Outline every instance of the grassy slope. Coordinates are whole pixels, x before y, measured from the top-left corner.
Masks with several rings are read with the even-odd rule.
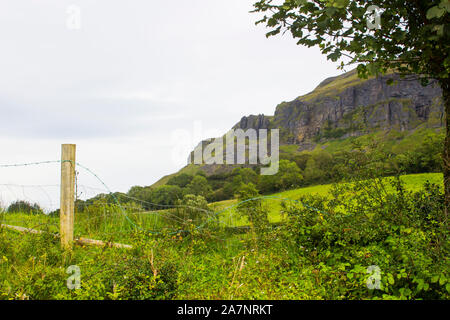
[[[285,191],[269,196],[280,199],[268,199],[263,201],[268,213],[270,222],[278,222],[282,220],[281,212],[281,203],[283,199],[289,199],[296,200],[301,197],[307,195],[318,195],[327,196],[332,185],[329,184],[325,185],[319,185]],[[41,215],[32,216],[25,214],[17,214],[11,215],[5,214],[2,220],[6,224],[38,229],[44,229],[47,227],[50,232],[58,232],[59,221],[58,217],[49,217]],[[215,212],[220,214],[220,222],[228,226],[243,226],[248,224],[247,219],[238,215],[235,208],[238,203],[237,199],[233,199],[210,204],[210,208]],[[434,173],[416,174],[403,176],[402,179],[405,183],[408,190],[417,191],[423,186],[426,181],[441,185],[443,184],[443,178],[442,174]],[[130,232],[133,227],[126,220],[122,214],[117,214],[102,223],[102,228],[104,232],[109,233],[113,234],[117,232],[124,233]],[[95,228],[95,218],[84,223],[79,220],[75,224],[75,232],[77,236],[104,237],[104,233],[100,235],[90,231],[91,227]],[[131,219],[143,227],[155,226],[155,215],[143,215],[138,213],[136,214],[127,214]],[[158,215],[164,215],[166,211],[155,211],[154,213]],[[126,241],[126,236],[119,239]]]
[[[150,186],[153,187],[158,187],[167,184],[168,181],[173,177],[179,175],[183,173],[194,175],[199,171],[199,168],[196,166],[192,164],[190,164],[185,167],[184,167],[177,172],[163,177],[159,180]]]
[[[436,128],[440,119],[440,115],[432,113],[427,122],[419,124],[414,130],[401,132],[394,129],[390,130],[380,130],[371,129],[368,133],[358,137],[338,138],[337,139],[329,137],[326,141],[322,140],[317,144],[314,151],[325,150],[330,153],[352,149],[352,142],[359,142],[366,145],[374,141],[384,144],[384,149],[389,150],[397,154],[410,150],[422,142],[427,134],[435,134],[442,132],[442,128]],[[310,101],[319,98],[335,96],[344,90],[350,87],[359,85],[364,82],[374,78],[362,79],[358,77],[356,68],[346,73],[327,79],[320,84],[311,92],[305,95],[300,96],[295,100]],[[199,166],[191,165],[187,166],[172,174],[165,176],[151,186],[156,187],[166,184],[170,178],[179,175],[183,173],[194,174],[201,170]],[[280,150],[282,159],[295,155],[311,152],[312,151],[298,151],[299,145],[281,145]],[[283,102],[277,106],[277,110],[280,110],[289,103]],[[393,74],[389,70],[386,75]],[[210,173],[204,172],[208,175]]]
[[[368,80],[362,79],[358,77],[356,69],[348,72],[342,75],[328,79],[331,80],[326,83],[322,83],[316,88],[311,92],[305,95],[299,97],[298,100],[308,101],[318,97],[319,96],[327,96],[336,94],[351,86],[359,84]]]
[[[332,185],[328,184],[326,185],[320,185],[296,189],[277,193],[271,196],[280,197],[280,200],[272,199],[264,201],[269,213],[269,220],[272,222],[278,222],[282,219],[280,212],[281,208],[280,204],[282,199],[291,199],[295,200],[303,196],[310,195],[316,195],[327,196]],[[439,173],[428,173],[424,174],[415,174],[402,176],[401,179],[405,183],[407,190],[414,191],[420,190],[424,184],[428,181],[439,185],[443,185],[443,176]],[[237,218],[234,206],[237,204],[237,200],[229,200],[218,202],[211,204],[211,207],[217,212],[225,209],[231,207],[231,208],[223,212],[223,219],[229,224],[238,226],[247,224],[246,223],[245,219]]]
[[[415,130],[402,132],[395,130],[391,130],[386,132],[382,131],[371,133],[363,136],[332,140],[317,145],[316,150],[324,149],[328,152],[333,153],[337,151],[349,151],[353,148],[351,144],[356,142],[364,145],[368,145],[372,142],[382,143],[384,146],[384,150],[389,150],[396,153],[403,153],[414,149],[414,147],[423,143],[427,135],[441,133],[443,128],[426,128],[425,124]]]

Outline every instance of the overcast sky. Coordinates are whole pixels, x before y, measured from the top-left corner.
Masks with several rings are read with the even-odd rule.
[[[225,133],[245,115],[262,113],[272,115],[278,103],[291,100],[312,90],[325,78],[339,74],[335,64],[327,61],[316,48],[298,47],[290,36],[266,39],[264,26],[255,26],[257,15],[249,13],[255,0],[179,0],[165,1],[143,0],[97,0],[75,1],[53,0],[1,0],[0,5],[0,120],[0,164],[55,160],[60,159],[60,144],[77,143],[77,161],[94,171],[114,191],[127,191],[132,185],[150,185],[163,176],[178,171],[185,163],[189,152],[201,139]],[[46,185],[59,183],[58,168],[56,164],[30,168],[0,169],[0,184],[19,184]],[[103,188],[97,181],[81,170],[80,183],[94,187]],[[0,201],[12,196],[21,197],[24,193],[4,187],[0,189]],[[185,131],[185,140],[174,138]],[[36,195],[26,195],[29,199],[40,198]]]

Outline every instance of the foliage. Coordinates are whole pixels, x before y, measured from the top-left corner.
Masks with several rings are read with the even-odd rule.
[[[279,165],[279,171],[275,175],[267,176],[261,176],[259,182],[259,189],[264,193],[268,193],[280,190],[285,190],[294,188],[302,185],[303,179],[302,173],[300,169],[295,162],[287,160],[280,160]]]
[[[196,175],[192,180],[186,187],[185,191],[183,192],[186,194],[191,194],[199,196],[206,197],[210,194],[212,190],[208,183],[207,179],[204,177],[200,175]]]
[[[251,228],[259,235],[266,231],[269,224],[267,212],[263,207],[261,199],[259,199],[259,193],[254,184],[250,183],[249,184],[243,185],[239,191],[238,195],[238,199],[240,203],[237,208],[237,211],[241,214],[247,216],[250,223]]]
[[[61,252],[58,239],[53,236],[51,229],[40,235],[19,233],[0,228],[0,299],[435,299],[448,299],[450,288],[448,280],[448,228],[444,221],[442,188],[428,183],[422,188],[420,182],[427,179],[416,175],[404,180],[415,179],[415,188],[406,188],[400,180],[371,178],[373,171],[360,169],[346,183],[336,184],[330,189],[332,194],[310,195],[320,186],[305,188],[303,193],[287,191],[282,194],[284,198],[297,196],[297,201],[284,201],[281,207],[271,207],[280,204],[279,200],[258,200],[258,191],[253,184],[242,185],[240,200],[250,200],[239,205],[238,213],[245,215],[254,227],[252,232],[245,229],[206,224],[201,228],[186,227],[187,232],[152,234],[135,228],[125,232],[121,221],[122,215],[113,215],[115,223],[110,223],[108,233],[115,236],[109,239],[132,245],[132,250],[75,246],[71,254]],[[191,207],[208,209],[205,198],[190,195],[176,203],[188,210],[179,212],[203,221],[206,217]],[[120,208],[99,200],[89,209],[90,215],[103,219]],[[81,271],[81,289],[69,290],[66,285],[69,275],[66,271],[69,265],[78,265]],[[380,267],[381,289],[368,289],[367,284],[372,274],[367,272],[370,266]],[[44,215],[25,215],[32,226],[51,218]],[[274,210],[283,217],[277,224],[269,223],[267,217],[270,210]],[[80,217],[89,216],[88,211],[79,212],[78,223],[85,223]],[[6,213],[5,219],[13,219],[19,215]],[[364,157],[360,156],[360,163],[365,163]],[[108,239],[98,234],[97,239]],[[93,219],[84,221],[91,225]],[[176,211],[163,211],[170,214]]]
[[[357,296],[377,299],[437,299],[448,296],[450,292],[448,282],[448,245],[446,241],[448,231],[444,218],[444,195],[438,186],[428,184],[419,192],[407,192],[399,179],[393,179],[389,183],[395,192],[387,192],[388,184],[378,179],[355,181],[351,184],[341,184],[334,187],[332,200],[321,197],[305,197],[299,200],[306,206],[288,203],[283,206],[289,222],[284,225],[284,241],[291,241],[293,247],[299,248],[301,255],[317,267],[317,275],[321,282],[329,285],[328,298],[337,297],[346,299]],[[378,266],[381,271],[381,286],[379,290],[368,290],[366,285],[370,274],[366,271],[368,266]]]
[[[17,201],[9,205],[6,211],[9,213],[19,213],[38,214],[43,214],[43,211],[38,204],[32,204],[26,201],[20,200]]]
[[[202,226],[208,223],[210,226],[215,222],[216,218],[213,212],[208,208],[208,203],[204,197],[200,195],[187,194],[183,198],[177,202],[177,207],[172,210],[170,216],[172,222],[170,223],[174,224],[182,230],[189,230],[191,225],[198,226]],[[172,219],[175,217],[177,219]]]
[[[179,175],[175,175],[177,176],[172,177],[168,180],[167,185],[175,185],[181,187],[179,188],[183,188],[185,187],[191,182],[194,177],[194,176],[191,175],[186,173],[182,173]]]
[[[259,0],[254,5],[254,12],[266,14],[257,22],[266,24],[270,30],[266,36],[274,36],[288,29],[294,38],[298,39],[298,44],[310,47],[318,45],[323,54],[333,62],[345,57],[350,59],[348,64],[359,63],[358,70],[360,76],[365,77],[369,74],[376,74],[394,69],[402,74],[417,74],[436,79],[448,79],[450,69],[449,46],[449,32],[450,4],[448,0],[408,1],[397,1],[375,0],[370,2],[359,0],[328,0],[324,1],[286,0],[279,4],[275,4],[273,0]],[[374,18],[369,6],[376,6],[381,9],[380,18],[380,25],[373,28],[368,28],[368,22]]]
[[[428,134],[425,138],[423,143],[419,145],[412,151],[408,151],[404,154],[397,155],[396,161],[401,171],[404,172],[417,173],[427,171],[437,172],[442,170],[442,158],[441,153],[436,151],[441,150],[443,143],[443,135],[434,135]]]
[[[181,199],[182,195],[183,192],[181,188],[177,186],[173,186],[165,185],[156,188],[152,190],[150,201],[156,205],[163,206],[167,206],[175,204],[177,200]]]

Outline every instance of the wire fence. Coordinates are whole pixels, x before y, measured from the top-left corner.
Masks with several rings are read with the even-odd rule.
[[[206,203],[190,205],[179,201],[174,204],[157,203],[131,196],[125,193],[113,193],[108,186],[94,171],[76,161],[76,189],[74,232],[74,238],[87,237],[110,240],[125,240],[130,233],[138,231],[153,235],[176,235],[190,232],[217,229],[225,230],[236,229],[245,230],[249,224],[247,217],[240,214],[237,209],[245,203],[255,201],[277,202],[289,201],[302,205],[321,214],[328,214],[317,209],[301,203],[297,200],[273,196],[262,196],[240,201],[234,200],[222,203],[206,204]],[[59,160],[0,165],[0,200],[1,224],[34,229],[59,234],[59,196],[60,184],[56,182],[47,184],[26,184],[3,181],[2,177],[5,170],[10,170],[40,167],[46,165],[52,165],[51,171],[55,173],[54,180],[59,178],[57,166],[65,161]],[[16,180],[16,176],[23,176],[25,172],[13,172],[8,180]],[[281,222],[279,217],[271,222]]]

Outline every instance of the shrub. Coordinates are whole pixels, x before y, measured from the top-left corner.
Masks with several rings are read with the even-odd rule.
[[[259,236],[267,230],[269,224],[267,212],[263,206],[261,199],[259,199],[259,193],[254,184],[250,183],[242,186],[238,193],[238,199],[241,203],[238,205],[237,210],[240,214],[245,215],[248,219],[251,227]]]
[[[176,209],[170,211],[170,213],[167,218],[170,219],[170,224],[179,228],[182,230],[189,230],[190,225],[198,226],[202,226],[206,224],[213,225],[215,220],[217,220],[214,213],[209,209],[207,201],[204,197],[189,194],[184,196],[182,200],[178,200]]]
[[[414,193],[406,191],[398,178],[387,183],[379,179],[357,181],[334,186],[332,200],[316,197],[305,197],[299,200],[305,205],[284,203],[283,207],[288,219],[282,234],[286,242],[291,242],[301,256],[307,258],[310,263],[317,266],[317,275],[322,284],[326,285],[328,298],[357,298],[369,297],[378,298],[439,299],[448,299],[450,287],[448,283],[448,245],[446,241],[448,233],[443,211],[443,193],[437,186],[428,184],[422,191]],[[381,290],[368,290],[366,285],[370,275],[367,268],[374,265],[381,269]]]
[[[204,176],[200,175],[196,175],[192,180],[186,187],[184,190],[184,194],[190,194],[202,196],[205,198],[209,196],[210,195],[212,191],[211,187],[208,183],[207,179]]]

